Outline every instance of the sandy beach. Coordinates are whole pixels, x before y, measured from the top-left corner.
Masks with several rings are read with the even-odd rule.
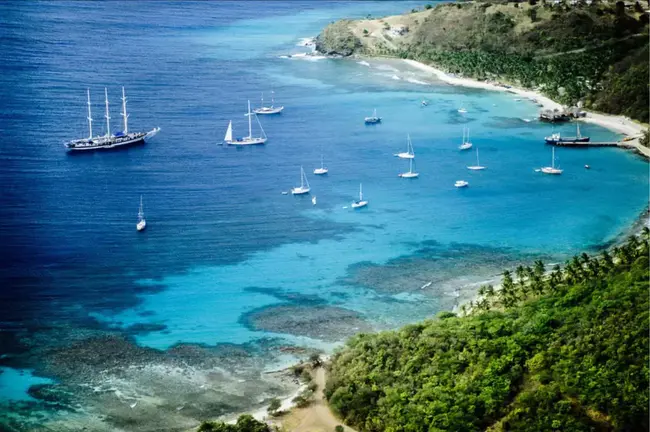
[[[538,102],[543,105],[543,109],[563,109],[562,105],[535,91],[512,87],[508,88],[487,82],[483,82],[468,78],[463,78],[450,75],[441,70],[414,60],[405,59],[404,61],[411,66],[434,75],[440,80],[452,85],[498,91],[507,91],[528,99],[534,99]],[[597,124],[613,131],[632,137],[637,137],[643,134],[645,127],[623,116],[619,116],[596,113],[585,110],[587,116],[579,120],[589,123]],[[642,153],[650,157],[650,153],[647,148],[641,148]]]

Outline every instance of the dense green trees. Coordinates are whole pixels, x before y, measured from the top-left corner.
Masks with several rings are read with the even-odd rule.
[[[275,429],[271,429],[266,423],[258,421],[250,415],[241,415],[235,424],[229,424],[221,422],[203,422],[199,427],[198,432],[271,432]]]
[[[371,43],[367,37],[362,41],[352,35],[349,21],[341,21],[326,27],[318,38],[317,47],[319,51],[344,55],[360,52],[371,55],[387,55],[414,59],[435,65],[448,71],[479,79],[496,79],[539,90],[560,103],[571,106],[581,102],[588,108],[614,114],[622,114],[644,122],[649,122],[648,16],[645,12],[627,11],[620,2],[614,6],[603,4],[576,7],[554,6],[543,2],[539,6],[532,1],[514,9],[505,4],[485,2],[440,4],[430,10],[427,16],[411,28],[410,35],[403,43],[392,39],[391,48],[382,42]]]
[[[334,357],[325,394],[334,410],[348,423],[363,431],[569,431],[619,431],[648,430],[649,343],[648,258],[648,229],[639,237],[631,237],[626,244],[595,257],[584,254],[567,262],[562,270],[557,266],[547,273],[542,261],[504,274],[502,288],[483,287],[481,296],[467,316],[457,317],[445,312],[437,319],[405,327],[399,331],[356,336]]]

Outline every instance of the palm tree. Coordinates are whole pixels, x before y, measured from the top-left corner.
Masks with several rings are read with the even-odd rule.
[[[494,296],[495,294],[495,290],[493,286],[491,284],[487,286],[486,292],[487,298],[490,298]]]
[[[609,272],[612,268],[614,265],[613,261],[611,256],[607,250],[604,250],[601,254],[601,264],[605,273],[609,273]]]
[[[644,226],[641,233],[641,236],[643,240],[650,241],[650,229],[648,226]]]

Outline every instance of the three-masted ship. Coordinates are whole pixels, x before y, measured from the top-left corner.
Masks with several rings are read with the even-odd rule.
[[[93,136],[91,105],[89,88],[87,94],[89,137],[74,140],[64,143],[68,151],[81,151],[107,149],[122,147],[144,143],[146,139],[151,138],[159,132],[161,128],[157,127],[147,132],[128,132],[128,115],[126,109],[126,100],[124,88],[122,86],[122,104],[123,130],[111,134],[110,121],[109,103],[107,95],[107,90],[105,87],[105,100],[106,112],[105,114],[107,135],[101,135]]]

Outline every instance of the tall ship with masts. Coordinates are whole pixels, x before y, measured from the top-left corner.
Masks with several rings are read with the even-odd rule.
[[[88,119],[89,133],[88,138],[77,139],[64,143],[68,151],[82,151],[89,150],[108,149],[144,143],[146,139],[151,138],[159,132],[161,128],[157,127],[147,132],[128,132],[128,115],[126,109],[126,99],[124,87],[122,87],[122,104],[123,130],[111,134],[110,121],[109,103],[107,95],[107,90],[105,87],[105,101],[106,111],[105,115],[106,123],[106,135],[101,135],[93,136],[91,105],[89,88],[87,91]]]

